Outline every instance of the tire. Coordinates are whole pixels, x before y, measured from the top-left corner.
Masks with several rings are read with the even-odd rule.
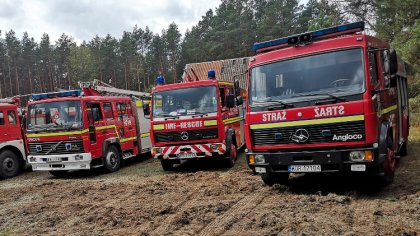
[[[395,153],[392,146],[393,146],[392,138],[388,137],[387,142],[387,147],[386,149],[387,153],[387,157],[382,166],[380,176],[378,176],[378,178],[377,182],[378,182],[380,186],[386,186],[393,183],[394,182],[395,170],[396,161],[395,157]]]
[[[13,152],[9,150],[5,150],[0,153],[0,179],[4,179],[9,178],[16,176],[19,172],[20,168],[20,164],[17,155]]]
[[[49,171],[51,175],[55,176],[56,177],[60,178],[68,176],[69,171],[67,170],[58,170],[56,171]]]
[[[161,165],[164,171],[172,171],[174,168],[174,164],[172,160],[163,159],[159,160],[161,161]]]
[[[261,177],[264,183],[269,186],[272,186],[277,183],[283,185],[288,185],[289,173],[285,172],[286,173],[278,173],[268,172],[264,174],[261,174]]]
[[[109,173],[114,172],[118,170],[121,164],[121,157],[120,153],[116,147],[112,145],[108,147],[108,148],[106,156],[104,158],[104,167],[105,171]]]
[[[233,144],[231,144],[230,151],[227,153],[225,161],[225,166],[228,168],[232,168],[234,165],[237,158],[237,150],[235,145]]]
[[[406,156],[408,154],[407,145],[408,140],[406,140],[401,147],[400,151],[398,153],[399,156]]]

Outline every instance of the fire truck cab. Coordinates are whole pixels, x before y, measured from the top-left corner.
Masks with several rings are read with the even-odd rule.
[[[249,73],[249,88],[246,121],[246,139],[248,150],[247,157],[250,168],[256,173],[260,174],[264,182],[269,185],[276,183],[287,183],[290,173],[303,173],[312,172],[327,173],[343,171],[373,174],[381,184],[388,184],[393,181],[397,158],[407,152],[409,125],[407,81],[403,62],[399,61],[395,51],[386,43],[374,37],[363,34],[364,22],[353,23],[260,43],[253,44],[257,55],[250,60]]]
[[[0,99],[0,179],[10,178],[17,175],[21,169],[25,166],[26,162],[26,152],[25,145],[23,137],[24,134],[21,126],[21,122],[19,118],[18,107],[19,101],[16,97],[16,99]]]
[[[162,85],[154,87],[152,94],[152,104],[151,121],[152,125],[151,134],[152,144],[153,142],[152,154],[155,158],[160,159],[162,166],[164,170],[172,170],[175,164],[179,164],[181,160],[194,159],[208,157],[223,157],[229,167],[233,166],[237,156],[237,150],[245,144],[244,134],[243,129],[244,123],[242,107],[242,100],[239,95],[240,91],[239,84],[231,82],[214,80],[201,80],[203,81],[188,82],[177,84]]]
[[[151,146],[148,130],[151,125],[144,125],[140,123],[150,123],[143,114],[142,101],[133,102],[129,96],[102,96],[88,88],[84,88],[83,94],[78,90],[62,92],[41,94],[34,94],[28,104],[27,121],[27,137],[29,150],[28,161],[34,171],[49,171],[56,176],[63,176],[71,170],[79,170],[103,167],[108,172],[116,171],[120,167],[122,159],[129,158],[150,151]]]

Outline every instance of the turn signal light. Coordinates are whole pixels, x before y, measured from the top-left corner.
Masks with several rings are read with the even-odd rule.
[[[255,164],[255,159],[254,155],[250,155],[248,156],[249,162],[249,164]]]
[[[373,155],[372,151],[365,151],[365,161],[372,161],[373,159]]]

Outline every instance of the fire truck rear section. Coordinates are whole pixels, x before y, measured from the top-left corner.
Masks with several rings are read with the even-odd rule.
[[[43,94],[34,94],[32,101],[28,102],[27,130],[28,150],[29,148],[28,162],[35,171],[50,171],[53,175],[60,176],[65,175],[71,170],[79,170],[103,167],[105,171],[110,172],[118,170],[123,159],[129,158],[150,151],[151,145],[149,132],[150,126],[146,107],[149,101],[148,94],[131,91],[121,90],[107,86],[99,85],[82,84],[83,94],[80,90]],[[133,100],[126,95],[139,96],[137,100]]]
[[[18,97],[13,99],[0,99],[0,179],[9,178],[17,175],[21,169],[25,166],[26,162],[26,153],[24,139],[24,132],[21,126],[21,122],[20,117],[18,111],[19,101]]]
[[[288,182],[289,173],[325,172],[334,172],[347,171],[372,175],[382,184],[388,184],[393,181],[397,158],[406,154],[409,128],[408,112],[407,80],[403,63],[398,60],[395,50],[389,48],[388,44],[376,38],[361,33],[365,27],[363,22],[354,23],[261,43],[253,44],[257,54],[251,61],[249,73],[250,79],[249,97],[247,111],[246,137],[248,150],[247,156],[249,165],[254,172],[260,174],[264,182],[269,185]]]

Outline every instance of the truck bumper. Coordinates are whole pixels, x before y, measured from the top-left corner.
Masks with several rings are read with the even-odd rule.
[[[290,152],[278,152],[274,153],[270,152],[258,153],[247,153],[247,159],[249,167],[254,171],[254,173],[260,174],[268,172],[296,172],[300,173],[315,172],[322,172],[326,173],[331,172],[343,172],[347,171],[358,172],[370,172],[378,170],[379,166],[385,160],[385,156],[379,156],[377,148],[356,148],[358,149],[334,150],[312,151]],[[372,155],[371,160],[352,161],[350,157],[350,153],[360,152],[365,153],[369,150]]]
[[[154,147],[152,149],[152,154],[154,158],[159,159],[189,159],[209,157],[216,156],[224,155],[226,152],[226,145],[222,143],[208,143],[206,144],[182,145],[176,146]]]
[[[91,153],[81,153],[77,154],[72,154],[50,155],[28,155],[28,162],[32,167],[33,171],[41,171],[64,170],[75,170],[90,169],[91,165],[91,159],[92,161]]]

